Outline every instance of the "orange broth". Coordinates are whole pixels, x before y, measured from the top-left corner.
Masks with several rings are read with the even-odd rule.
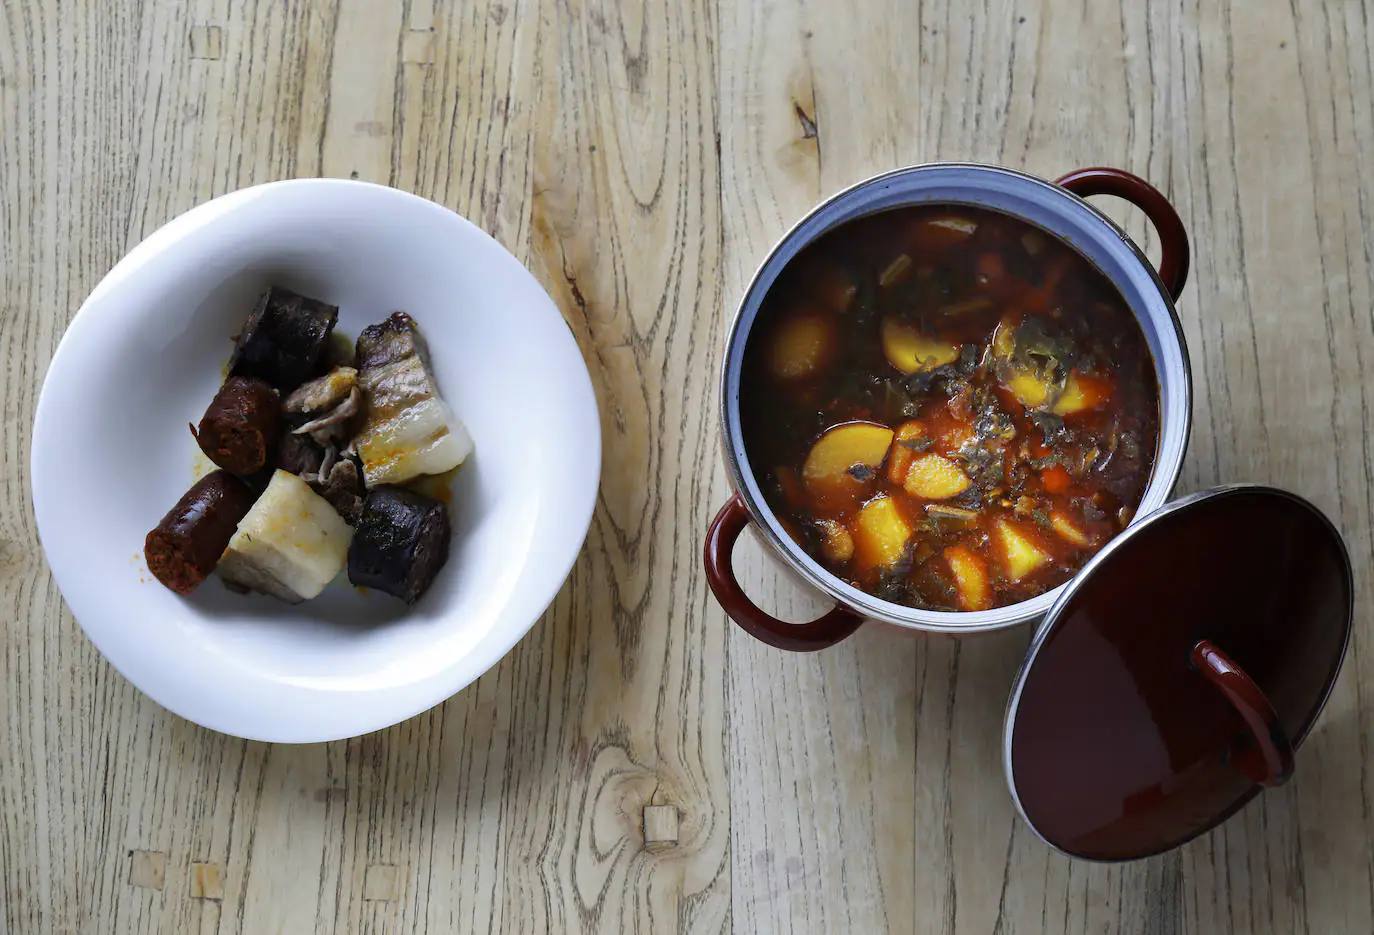
[[[900,604],[936,610],[981,610],[1026,600],[1067,580],[1130,520],[1149,479],[1158,436],[1158,389],[1150,356],[1138,323],[1106,277],[1073,249],[1035,226],[999,213],[958,205],[922,205],[865,216],[829,232],[792,260],[766,299],[745,354],[741,391],[742,428],[748,457],[770,507],[800,546],[833,573],[864,591]]]

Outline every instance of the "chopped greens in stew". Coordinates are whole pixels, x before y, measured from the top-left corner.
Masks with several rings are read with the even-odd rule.
[[[1155,453],[1158,425],[1157,384],[1141,329],[1110,282],[1082,256],[1046,232],[1006,215],[959,205],[924,205],[867,216],[828,233],[791,262],[765,302],[744,359],[741,402],[746,452],[771,508],[798,544],[834,574],[884,600],[935,610],[981,610],[1022,601],[1064,582],[1128,522],[1145,489]]]

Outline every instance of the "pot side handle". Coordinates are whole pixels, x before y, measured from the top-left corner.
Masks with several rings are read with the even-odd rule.
[[[1294,768],[1293,748],[1279,721],[1276,711],[1263,692],[1244,670],[1212,641],[1204,639],[1194,645],[1190,655],[1191,665],[1214,686],[1240,716],[1254,745],[1238,752],[1232,761],[1236,769],[1256,783],[1270,786],[1279,785],[1290,777]]]
[[[1126,200],[1142,210],[1152,223],[1161,241],[1161,260],[1158,270],[1159,278],[1175,302],[1180,296],[1186,283],[1190,262],[1189,242],[1186,231],[1177,212],[1165,196],[1146,181],[1126,171],[1108,167],[1091,167],[1075,171],[1056,180],[1056,184],[1083,198],[1094,195],[1113,195]]]
[[[736,494],[719,511],[708,530],[704,548],[704,562],[707,581],[718,602],[733,621],[752,636],[775,648],[799,652],[815,651],[834,645],[852,634],[862,622],[861,617],[839,606],[814,621],[797,625],[785,622],[763,611],[748,598],[735,577],[732,565],[733,550],[738,537],[750,520],[748,510]]]

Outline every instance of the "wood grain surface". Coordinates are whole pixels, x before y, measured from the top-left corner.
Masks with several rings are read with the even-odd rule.
[[[0,467],[0,932],[38,932],[1353,932],[1374,932],[1374,468],[1374,18],[1365,0],[1164,0],[1146,3],[760,0],[288,2],[269,0],[116,3],[0,1]],[[775,652],[734,629],[708,595],[698,561],[702,531],[728,493],[715,428],[717,361],[733,305],[764,250],[822,195],[899,164],[954,159],[996,162],[1052,177],[1085,164],[1117,164],[1155,181],[1177,204],[1196,245],[1193,275],[1179,307],[1194,362],[1196,422],[1181,489],[1239,480],[1273,482],[1313,498],[1346,534],[1358,578],[1356,634],[1343,674],[1288,786],[1266,793],[1220,829],[1165,857],[1114,867],[1053,855],[1014,817],[998,761],[1002,711],[1028,632],[956,640],[868,630],[817,656]],[[499,666],[451,701],[388,731],[325,746],[273,746],[221,737],[162,712],[102,661],[66,610],[41,558],[28,493],[30,424],[47,361],[83,297],[127,250],[166,220],[210,197],[259,181],[313,175],[365,178],[423,194],[478,222],[533,269],[572,325],[597,387],[606,445],[600,501],[585,551],[552,609]],[[794,620],[819,606],[747,540],[736,560],[749,593]],[[1155,240],[1139,215],[1104,204],[1149,251]]]

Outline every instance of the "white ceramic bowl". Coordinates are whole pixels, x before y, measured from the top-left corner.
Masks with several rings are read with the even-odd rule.
[[[297,180],[262,185],[217,198],[173,220],[136,247],[97,286],[71,323],[52,361],[37,408],[32,454],[33,500],[41,540],[59,588],[90,639],[117,669],[159,704],[206,727],[250,739],[306,743],[352,736],[394,724],[450,697],[490,668],[526,633],[554,598],[581,549],[597,495],[601,435],[592,386],[577,345],[554,303],[524,267],[487,234],[444,207],[390,188],[340,180]],[[166,590],[148,573],[141,554],[144,536],[207,466],[189,434],[221,381],[232,340],[258,293],[275,283],[340,306],[338,330],[350,337],[399,308],[411,313],[428,339],[441,391],[472,433],[476,450],[453,481],[451,557],[430,590],[412,609],[382,593],[354,591],[342,575],[317,599],[297,606],[231,593],[214,577],[187,599]]]

